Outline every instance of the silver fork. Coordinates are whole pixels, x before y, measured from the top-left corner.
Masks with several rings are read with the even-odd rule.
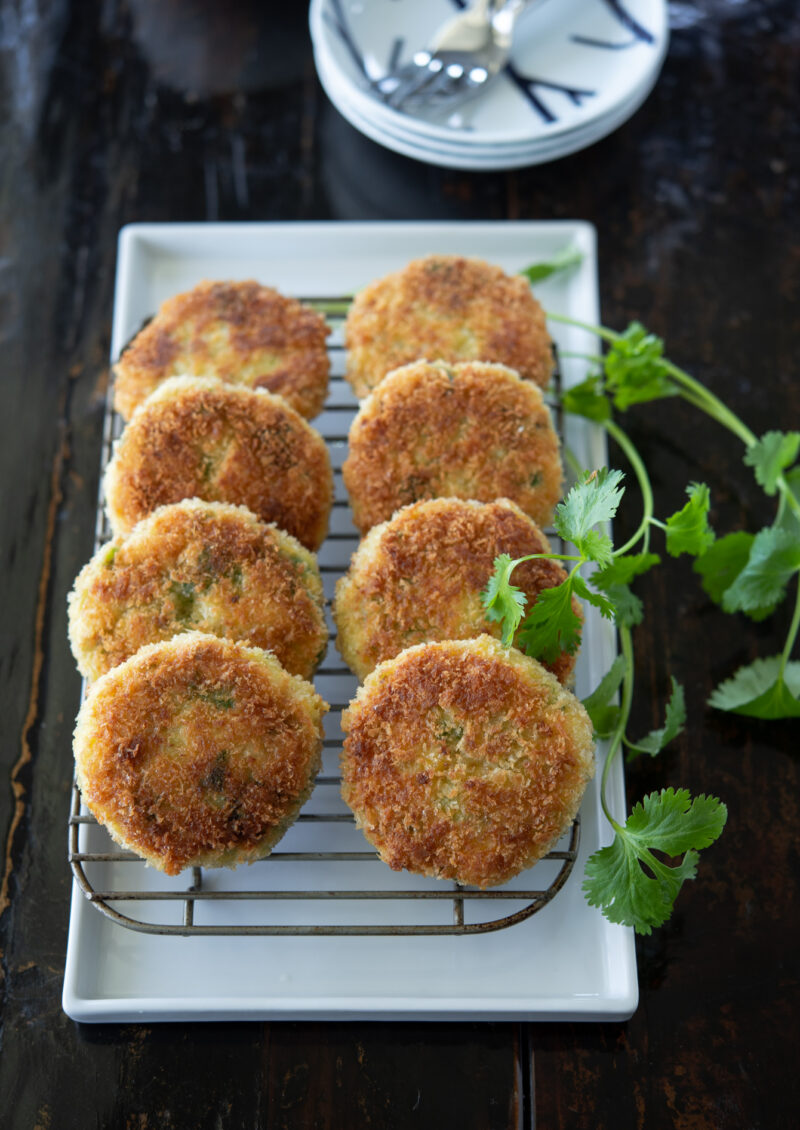
[[[533,3],[543,0],[475,0],[470,6],[443,25],[425,48],[415,53],[411,61],[377,81],[375,88],[387,105],[404,113],[440,116],[450,112],[465,101],[482,92],[499,74],[508,61],[515,24],[522,12]]]

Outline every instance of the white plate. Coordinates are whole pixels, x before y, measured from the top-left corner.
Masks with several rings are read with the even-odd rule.
[[[456,1019],[603,1020],[628,1018],[636,1007],[638,995],[632,930],[610,924],[584,901],[580,880],[587,855],[610,839],[594,781],[582,805],[582,844],[573,875],[552,902],[531,918],[495,933],[455,937],[168,937],[131,931],[101,915],[74,885],[63,996],[64,1010],[77,1021],[108,1021],[206,1019]],[[546,308],[593,322],[598,316],[595,232],[580,222],[520,223],[157,225],[133,225],[120,235],[112,340],[112,357],[165,298],[206,278],[255,278],[299,296],[346,294],[428,252],[461,253],[488,259],[511,271],[549,257],[573,242],[584,252],[582,266],[546,281],[536,290]],[[614,653],[613,632],[589,611],[577,676],[577,693],[585,695],[605,671]],[[565,440],[585,465],[601,465],[606,457],[601,433],[581,421],[571,421]],[[595,344],[586,332],[554,325],[554,335],[562,350],[591,349]],[[622,769],[617,764],[608,783],[611,806],[620,819],[625,811]],[[214,872],[211,883],[233,884],[237,876],[271,867],[268,861],[236,872]],[[161,890],[175,882],[141,866],[144,888]],[[303,862],[304,876],[318,886],[331,885],[330,870],[316,877],[313,864]],[[581,378],[580,365],[565,356],[562,375],[567,385]],[[390,922],[399,904],[377,903],[369,912]],[[116,870],[140,864],[106,864],[104,878],[113,887]],[[83,842],[106,834],[99,829],[84,828]],[[217,904],[204,903],[205,919],[213,923]],[[392,882],[405,881],[377,862]],[[343,872],[342,885],[353,879]]]
[[[451,0],[312,0],[309,25],[317,55],[335,75],[362,118],[397,131],[407,129],[430,140],[448,141],[461,134],[477,144],[519,144],[549,138],[602,118],[657,76],[669,43],[666,0],[625,0],[619,7],[604,0],[550,0],[522,15],[516,31],[511,62],[516,79],[506,71],[484,95],[467,104],[462,115],[468,128],[454,130],[451,126],[409,117],[391,109],[371,94],[370,85],[384,75],[394,54],[404,61],[429,40],[432,33],[461,6]],[[518,80],[522,75],[530,82],[523,91]]]
[[[354,101],[348,89],[321,53],[315,52],[315,61],[319,75],[330,98],[337,106],[346,105],[360,118],[369,121],[375,131],[399,138],[425,149],[491,158],[496,158],[552,148],[560,148],[573,143],[574,139],[589,136],[603,136],[608,130],[607,122],[619,122],[622,110],[628,114],[646,98],[657,78],[657,74],[649,74],[642,85],[634,89],[626,99],[618,103],[606,115],[557,134],[517,142],[477,143],[468,131],[451,130],[445,138],[433,138],[416,130],[413,118],[399,117],[391,122],[379,121],[372,115],[365,115],[359,104]]]
[[[650,76],[645,84],[603,118],[551,138],[539,139],[532,144],[497,146],[472,144],[469,140],[444,142],[416,136],[412,131],[391,128],[363,115],[330,73],[322,59],[317,57],[317,70],[323,87],[336,108],[353,126],[379,144],[396,152],[433,165],[477,171],[499,170],[526,167],[553,161],[588,147],[617,129],[634,114],[648,96],[657,78],[657,73]]]

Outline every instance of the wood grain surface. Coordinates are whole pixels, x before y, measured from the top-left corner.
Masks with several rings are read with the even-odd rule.
[[[117,230],[129,221],[581,218],[598,226],[603,320],[619,328],[635,316],[666,338],[670,354],[718,392],[755,432],[800,425],[799,18],[794,0],[692,0],[671,4],[672,42],[662,78],[644,107],[613,135],[572,158],[511,173],[465,173],[429,167],[385,151],[353,130],[325,99],[315,75],[303,3],[130,0],[97,4],[0,0],[0,342],[2,530],[0,816],[3,856],[0,872],[0,1125],[5,1128],[434,1128],[777,1130],[798,1125],[798,865],[799,727],[713,713],[704,704],[710,689],[740,663],[781,650],[788,614],[754,625],[711,606],[685,559],[671,561],[640,584],[648,615],[636,634],[637,680],[633,733],[658,725],[672,672],[686,685],[688,728],[659,758],[629,767],[630,801],[669,783],[719,795],[729,805],[729,825],[682,893],[671,922],[637,944],[642,1003],[629,1023],[579,1024],[295,1023],[80,1026],[63,1015],[60,1004],[71,882],[66,852],[73,724],[80,684],[66,642],[66,592],[91,551]],[[690,479],[710,483],[717,529],[758,528],[767,516],[737,440],[674,400],[631,412],[627,424],[651,469],[659,515],[681,506]]]

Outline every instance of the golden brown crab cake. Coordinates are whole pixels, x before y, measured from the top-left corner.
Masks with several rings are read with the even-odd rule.
[[[449,498],[414,503],[396,512],[390,520],[372,528],[354,553],[347,573],[337,583],[334,607],[339,653],[361,681],[381,662],[416,644],[429,641],[473,638],[485,633],[501,638],[501,625],[488,620],[480,597],[493,572],[495,558],[505,552],[512,558],[552,552],[549,542],[538,526],[513,503],[503,498],[490,504]],[[558,561],[542,559],[520,563],[513,573],[513,583],[524,592],[530,609],[543,589],[554,587],[567,578]],[[561,652],[554,663],[545,664],[563,684],[570,683],[577,655]],[[580,605],[573,599],[573,609],[580,616]]]
[[[541,859],[571,825],[594,769],[592,725],[582,704],[536,661],[486,635],[467,641],[446,641],[415,645],[375,668],[343,716],[342,793],[365,835],[390,867],[482,887],[503,883]]]
[[[93,684],[79,712],[74,738],[77,779],[84,802],[116,842],[142,856],[149,864],[172,875],[192,866],[232,866],[265,858],[293,821],[311,791],[321,762],[322,718],[328,707],[308,682],[287,673],[269,652],[196,632],[145,647]]]
[[[547,331],[544,312],[532,293],[528,282],[523,276],[508,276],[498,267],[479,260],[443,255],[432,255],[412,262],[405,268],[372,283],[356,295],[346,321],[347,378],[359,398],[367,395],[389,371],[422,358],[451,362],[482,361],[502,363],[544,388],[550,381],[553,368],[552,342]]]
[[[262,523],[247,508],[192,499],[160,508],[137,525],[130,535],[103,546],[79,574],[69,598],[69,633],[72,650],[82,675],[94,680],[135,653],[142,646],[193,630],[241,641],[271,651],[289,672],[310,679],[325,651],[328,639],[322,583],[315,556],[293,537],[273,525]]]
[[[561,492],[562,470],[558,440],[539,388],[504,366],[477,362],[455,364],[417,362],[391,372],[363,403],[350,428],[348,456],[342,468],[356,525],[363,534],[374,525],[388,519],[399,507],[428,498],[451,497],[489,501],[502,497],[511,499],[540,526],[548,525]]]
[[[205,282],[164,302],[153,319],[130,341],[115,366],[115,408],[128,420],[137,406],[164,380],[175,375],[215,376],[225,381],[251,388],[262,388],[281,395],[302,416],[313,419],[321,410],[327,395],[329,368],[326,340],[329,331],[323,317],[295,299],[281,295],[278,291],[251,280],[238,282]]]
[[[160,506],[193,497],[211,501],[224,501],[246,506],[265,522],[274,522],[312,550],[318,549],[326,534],[333,494],[333,478],[326,444],[320,435],[279,396],[229,385],[212,378],[175,377],[164,382],[137,410],[118,442],[106,472],[105,493],[109,517],[115,536],[128,534],[138,522]]]

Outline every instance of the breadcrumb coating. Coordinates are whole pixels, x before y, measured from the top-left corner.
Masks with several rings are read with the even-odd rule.
[[[136,411],[118,442],[106,472],[105,493],[109,517],[115,537],[129,533],[138,522],[160,506],[193,497],[244,505],[264,521],[276,523],[312,551],[318,549],[326,534],[333,494],[333,481],[329,455],[324,439],[279,396],[229,385],[212,378],[175,377],[164,382]]]
[[[128,420],[142,401],[165,379],[178,375],[215,376],[227,382],[277,393],[305,418],[314,418],[321,410],[327,394],[329,369],[326,341],[329,331],[323,317],[296,300],[249,279],[241,282],[201,282],[190,291],[174,296],[162,304],[154,318],[140,331],[123,352],[115,367],[114,407]]]
[[[425,641],[472,638],[485,633],[501,638],[501,624],[487,620],[481,599],[498,555],[506,553],[513,558],[551,552],[549,541],[537,525],[507,498],[488,503],[447,498],[424,501],[402,508],[388,521],[372,528],[355,551],[348,571],[337,583],[333,612],[338,632],[337,645],[341,655],[361,681],[380,663],[408,647]],[[514,571],[514,585],[523,590],[530,609],[543,589],[556,586],[567,578],[559,562],[545,559],[520,563]],[[570,683],[577,655],[562,652],[554,663],[546,665],[564,684]],[[578,601],[573,601],[576,614],[581,615]]]
[[[355,296],[346,322],[347,378],[359,398],[367,395],[387,372],[422,358],[451,362],[480,361],[503,363],[543,388],[550,382],[553,368],[552,342],[547,331],[544,312],[532,293],[528,282],[523,276],[508,276],[498,267],[479,260],[457,256],[433,255],[409,263],[405,268],[373,282]]]
[[[390,867],[482,887],[499,885],[543,858],[572,823],[594,769],[592,725],[582,704],[536,661],[486,635],[473,640],[420,644],[379,665],[366,680],[342,718],[346,736],[342,758],[343,795],[365,835]]]
[[[263,524],[245,507],[193,499],[162,507],[138,524],[127,538],[120,538],[102,546],[78,576],[68,602],[70,644],[82,675],[93,680],[133,655],[141,646],[194,630],[238,640],[273,652],[288,672],[310,678],[326,648],[328,639],[321,578],[315,557],[293,537],[273,525]]]
[[[292,823],[312,789],[320,764],[322,721],[327,706],[306,681],[288,674],[270,653],[198,632],[145,647],[92,685],[77,717],[74,740],[77,779],[84,802],[115,840],[170,876],[192,866],[231,866],[264,858]]]
[[[391,372],[362,404],[349,431],[349,454],[343,465],[344,482],[349,493],[355,524],[362,534],[408,503],[434,497],[453,497],[490,501],[502,497],[511,499],[540,526],[548,525],[561,492],[562,472],[558,439],[539,388],[504,366],[477,362],[451,365],[421,361]]]

